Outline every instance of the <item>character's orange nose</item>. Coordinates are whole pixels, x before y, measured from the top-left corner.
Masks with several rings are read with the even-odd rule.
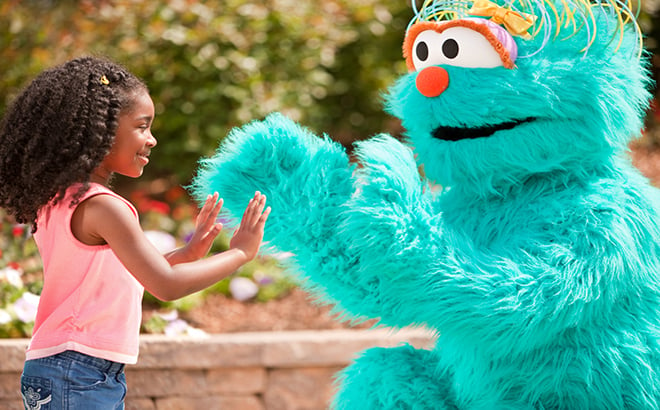
[[[416,87],[421,94],[427,97],[437,97],[448,88],[449,79],[448,74],[446,70],[437,66],[429,66],[419,72],[416,79]]]

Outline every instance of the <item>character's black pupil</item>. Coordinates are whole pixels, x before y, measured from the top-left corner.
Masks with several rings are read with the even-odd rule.
[[[428,60],[427,59],[429,55],[429,52],[427,44],[425,42],[421,42],[417,44],[416,49],[416,54],[419,60],[422,61]]]
[[[454,58],[458,55],[459,49],[458,43],[453,39],[447,39],[442,45],[442,51],[445,56],[446,57],[450,59]]]

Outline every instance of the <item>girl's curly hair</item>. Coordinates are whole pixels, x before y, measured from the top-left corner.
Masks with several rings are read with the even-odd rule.
[[[118,117],[123,110],[131,109],[137,95],[147,89],[146,85],[122,66],[104,59],[93,57],[81,57],[44,71],[33,80],[11,104],[0,124],[0,207],[4,208],[20,223],[31,224],[35,231],[38,210],[50,202],[56,203],[64,197],[66,189],[75,183],[83,183],[82,188],[74,195],[73,206],[89,187],[90,176],[110,150],[118,124]]]

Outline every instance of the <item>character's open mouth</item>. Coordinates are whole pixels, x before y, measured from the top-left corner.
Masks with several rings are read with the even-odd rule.
[[[457,141],[465,139],[472,139],[490,136],[496,132],[502,130],[509,130],[521,124],[533,121],[536,119],[531,117],[521,120],[517,120],[505,122],[498,124],[472,128],[452,127],[441,126],[433,130],[432,135],[435,138],[448,141]]]

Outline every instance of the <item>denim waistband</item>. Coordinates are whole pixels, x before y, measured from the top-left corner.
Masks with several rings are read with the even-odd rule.
[[[122,363],[115,362],[100,358],[95,357],[75,351],[67,350],[55,356],[57,356],[88,365],[93,367],[109,375],[115,375],[123,372],[125,365]]]

